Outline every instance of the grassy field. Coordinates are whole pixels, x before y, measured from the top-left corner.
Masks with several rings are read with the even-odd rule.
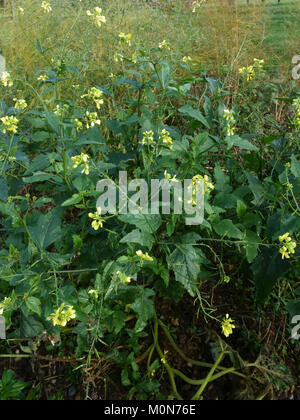
[[[292,56],[299,52],[299,27],[298,22],[300,10],[299,2],[284,0],[280,3],[269,1],[263,3],[259,1],[252,2],[248,7],[243,0],[232,10],[226,2],[212,1],[202,8],[202,14],[191,14],[186,2],[168,0],[155,7],[143,1],[132,2],[127,0],[104,3],[112,17],[101,35],[96,35],[91,30],[85,30],[86,18],[83,13],[78,14],[69,1],[59,2],[50,20],[47,15],[43,16],[36,2],[26,1],[27,18],[19,15],[12,21],[0,16],[2,23],[0,29],[0,46],[7,60],[9,68],[13,71],[25,72],[29,77],[46,62],[47,55],[41,56],[36,49],[37,39],[45,50],[50,49],[61,59],[67,60],[69,64],[76,65],[80,71],[92,78],[102,76],[107,77],[111,72],[115,72],[118,67],[113,60],[113,49],[117,47],[118,28],[122,27],[124,31],[132,33],[134,49],[152,47],[164,39],[168,41],[178,56],[190,55],[194,60],[199,60],[205,69],[217,75],[224,73],[233,65],[233,70],[252,62],[254,58],[262,58],[279,68],[281,72],[287,75]],[[174,28],[181,28],[179,34]]]

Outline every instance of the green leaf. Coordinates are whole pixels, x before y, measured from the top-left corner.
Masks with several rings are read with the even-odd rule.
[[[51,179],[53,179],[53,174],[42,172],[36,172],[35,174],[29,177],[25,177],[21,179],[26,183],[42,182],[47,181]]]
[[[62,205],[64,207],[72,206],[72,205],[80,203],[83,199],[82,195],[80,194],[74,194],[71,198],[63,202]]]
[[[144,246],[151,250],[154,243],[154,239],[152,235],[151,234],[147,232],[143,232],[138,229],[135,230],[131,232],[121,239],[120,243],[136,243],[142,246]]]
[[[49,132],[45,131],[36,131],[32,136],[32,140],[35,144],[36,143],[42,142],[50,138],[50,136]]]
[[[58,135],[60,134],[60,123],[58,118],[56,114],[52,112],[48,111],[46,111],[45,114],[45,116],[49,125],[54,132]]]
[[[193,119],[202,123],[206,128],[210,128],[210,126],[208,122],[205,117],[204,117],[200,111],[193,108],[189,105],[185,105],[187,106],[182,107],[178,110],[182,115],[187,116]]]
[[[172,76],[172,72],[170,67],[168,63],[163,63],[160,70],[158,72],[158,76],[163,89],[166,89],[168,86],[171,80]]]
[[[291,171],[294,176],[299,179],[300,177],[300,164],[296,157],[293,155],[291,159]]]
[[[46,51],[42,46],[39,40],[37,39],[36,38],[36,42],[35,44],[37,49],[39,53],[43,55]]]
[[[248,262],[251,263],[254,261],[258,254],[259,244],[261,241],[260,237],[255,233],[251,231],[247,231],[246,234],[246,238],[245,238],[247,242],[246,247],[246,254]]]
[[[145,328],[146,324],[149,319],[153,318],[154,314],[154,306],[153,302],[149,298],[155,294],[153,290],[140,287],[139,292],[136,297],[135,301],[132,303],[131,308],[134,312],[136,312],[138,316],[138,320],[134,330],[141,331]]]
[[[39,299],[35,297],[31,296],[25,300],[27,306],[29,310],[41,316],[42,313],[41,308],[41,303]]]
[[[198,134],[194,137],[193,142],[197,151],[197,154],[201,154],[206,152],[210,150],[217,145],[216,144],[209,136],[209,134],[208,132],[204,132],[199,134]]]
[[[126,387],[130,385],[131,383],[130,378],[129,380],[129,375],[127,370],[123,369],[121,372],[121,377],[122,385]]]
[[[265,194],[264,188],[263,187],[259,180],[249,173],[245,172],[246,175],[249,183],[250,188],[255,198],[253,202],[254,205],[259,205],[263,199]]]
[[[150,233],[155,232],[159,229],[162,224],[162,219],[160,215],[147,215],[139,214],[135,215],[129,214],[125,214],[127,215],[121,215],[117,218],[120,220],[124,223],[126,223],[134,225],[141,230],[141,231]]]
[[[277,248],[264,248],[254,262],[251,267],[254,277],[257,294],[257,300],[262,303],[269,295],[276,283],[279,278],[286,274],[290,267],[290,262],[289,264],[286,260],[282,260],[281,256]]]
[[[192,245],[178,245],[168,259],[169,268],[174,271],[176,280],[182,284],[191,296],[195,296],[196,288],[196,283],[198,275],[200,271],[200,264],[201,260],[195,249]]]
[[[296,299],[291,301],[286,305],[286,308],[292,318],[297,315],[300,315],[300,299]]]
[[[226,139],[226,141],[228,145],[228,150],[230,150],[233,146],[238,147],[242,149],[253,151],[259,151],[259,148],[247,140],[238,136],[228,136]]]
[[[214,176],[216,181],[215,186],[216,191],[218,192],[229,193],[232,191],[232,187],[230,185],[230,178],[220,166],[221,165],[217,164],[214,169]]]
[[[46,250],[47,248],[62,236],[61,223],[61,218],[62,209],[57,208],[46,214],[39,214],[37,220],[34,220],[32,225],[28,227],[29,231],[34,242],[37,247],[42,251]]]
[[[20,337],[23,338],[31,338],[36,337],[42,333],[45,329],[44,325],[33,316],[29,316],[27,317],[23,314],[21,318],[20,329]]]
[[[237,202],[237,215],[239,219],[242,219],[244,215],[245,215],[247,210],[247,206],[243,201],[239,200]]]
[[[29,167],[24,174],[24,176],[29,176],[27,175],[33,174],[37,171],[41,171],[48,167],[50,165],[49,156],[44,154],[40,154],[35,158],[34,158]]]
[[[214,230],[222,237],[227,237],[237,239],[242,239],[243,235],[241,231],[234,225],[232,221],[228,219],[224,219],[216,225],[213,226]]]
[[[6,201],[8,197],[8,188],[6,180],[2,177],[0,177],[0,200],[2,201]]]

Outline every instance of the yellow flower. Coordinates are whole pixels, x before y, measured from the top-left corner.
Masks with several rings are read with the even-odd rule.
[[[13,82],[10,73],[9,73],[5,71],[0,74],[0,80],[3,86],[6,87],[11,87],[13,86]]]
[[[13,302],[11,297],[5,297],[2,303],[0,303],[0,315],[4,314],[2,313],[10,309],[10,305],[11,306]]]
[[[96,112],[92,112],[86,111],[85,118],[86,128],[88,129],[95,126],[96,125],[100,125],[101,123],[101,122],[98,118],[98,116]]]
[[[76,118],[74,121],[76,125],[77,130],[80,131],[82,129],[83,125],[83,124],[80,120]]]
[[[167,181],[174,182],[178,182],[177,177],[176,179],[176,175],[175,174],[172,178],[171,175],[166,171],[168,170],[165,170],[164,175],[164,176]]]
[[[43,82],[47,81],[48,80],[48,76],[45,74],[40,74],[42,75],[38,76],[37,80]]]
[[[169,351],[165,350],[161,359],[161,362],[165,365],[167,362],[167,356],[168,352]]]
[[[43,9],[44,13],[50,13],[52,10],[51,4],[45,1],[42,1],[41,8]]]
[[[153,144],[154,140],[154,132],[151,130],[143,133],[143,137],[141,141],[140,140],[140,144],[144,145],[148,145]]]
[[[17,133],[18,125],[19,120],[15,117],[13,116],[5,116],[0,119],[1,122],[4,127],[2,130],[3,133],[10,132],[14,133],[15,134]]]
[[[255,77],[256,73],[256,69],[259,71],[261,71],[263,67],[264,61],[265,60],[261,60],[254,58],[254,60],[253,65],[251,65],[247,67],[243,67],[239,69],[239,73],[244,76],[246,77],[247,82],[249,82]]]
[[[169,43],[165,40],[163,40],[163,41],[159,43],[158,48],[160,49],[164,49],[171,50]]]
[[[201,176],[203,175],[196,175],[192,178],[193,186],[195,191],[194,191],[196,194],[196,187],[201,181],[204,182],[204,193],[209,193],[216,188],[214,186],[210,181],[209,178],[207,175]]]
[[[119,271],[116,272],[116,273],[118,276],[121,282],[126,283],[124,284],[129,284],[131,281],[131,277]]]
[[[101,27],[102,23],[106,23],[106,19],[104,15],[102,15],[102,9],[99,7],[95,7],[92,12],[89,10],[87,10],[87,14],[92,20],[96,26]]]
[[[280,236],[279,237],[280,242],[285,242],[283,241],[289,242],[291,241],[291,237],[288,235],[290,235],[289,232],[285,233],[284,235]]]
[[[253,66],[249,66],[247,67],[243,67],[239,69],[239,73],[244,76],[246,77],[247,82],[250,82],[255,76],[255,71]]]
[[[102,229],[104,220],[101,216],[101,212],[102,212],[100,207],[98,207],[96,213],[89,213],[89,218],[93,219],[93,222],[91,224],[94,230],[96,231],[101,227]]]
[[[47,318],[48,321],[52,321],[54,327],[55,326],[60,326],[65,327],[70,320],[75,319],[76,315],[76,311],[74,310],[73,306],[67,305],[66,306],[64,302],[58,309]]]
[[[24,9],[22,7],[18,7],[18,12],[19,10],[20,15],[24,15]]]
[[[234,111],[232,110],[224,109],[223,117],[226,121],[226,124],[227,136],[231,136],[234,135],[236,127],[234,126],[236,122],[234,115]]]
[[[189,56],[185,56],[182,58],[182,62],[186,64],[187,64],[192,61],[191,57]]]
[[[291,254],[295,254],[295,248],[297,247],[297,243],[294,241],[292,241],[292,237],[290,236],[289,232],[288,232],[281,236],[279,236],[279,241],[284,244],[280,249],[280,251],[279,251],[282,256],[282,259],[287,258],[285,259],[290,259]]]
[[[170,136],[168,131],[165,129],[164,128],[161,132],[159,139],[163,142],[163,144],[167,145],[171,151],[173,148],[173,140]]]
[[[234,321],[230,318],[228,314],[226,314],[226,318],[223,319],[222,324],[222,332],[227,339],[233,332],[233,329],[236,328],[234,324]]]
[[[81,153],[82,154],[73,157],[70,159],[74,162],[73,167],[75,170],[78,166],[82,165],[83,167],[83,169],[81,173],[86,173],[84,174],[89,175],[90,171],[89,168],[89,164],[88,162],[90,158],[87,154]]]
[[[119,44],[125,43],[126,44],[130,46],[131,46],[131,42],[132,34],[130,33],[126,34],[122,32],[119,35]]]
[[[15,98],[13,99],[15,103],[14,109],[15,108],[21,110],[23,110],[27,108],[27,104],[25,100],[23,99],[19,99]]]
[[[150,255],[146,252],[145,254],[140,250],[136,252],[136,255],[142,259],[142,260],[147,261],[153,262],[153,258],[149,256]]]
[[[196,10],[201,8],[201,6],[207,1],[205,0],[196,0],[198,1],[193,1],[192,6],[192,13],[196,13]]]
[[[103,92],[99,89],[95,87],[92,87],[86,95],[82,95],[81,98],[87,97],[95,102],[97,109],[100,109],[100,104],[101,106],[104,102],[103,97]]]

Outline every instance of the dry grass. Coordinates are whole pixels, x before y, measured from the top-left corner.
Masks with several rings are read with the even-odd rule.
[[[113,59],[115,52],[119,50],[118,35],[121,31],[133,34],[133,46],[127,51],[131,55],[140,48],[147,49],[155,46],[165,38],[179,56],[189,55],[196,60],[201,62],[208,71],[216,76],[252,62],[254,57],[269,60],[272,47],[272,43],[265,42],[271,39],[267,29],[272,28],[269,12],[265,3],[258,2],[249,7],[244,2],[238,2],[235,8],[230,7],[227,1],[212,0],[197,13],[192,13],[188,0],[164,0],[163,7],[151,7],[142,0],[137,1],[133,4],[128,0],[122,0],[107,2],[103,1],[107,22],[100,30],[90,22],[86,14],[86,6],[71,7],[71,1],[52,1],[53,9],[52,14],[44,14],[38,0],[22,0],[20,3],[25,10],[24,16],[18,15],[14,21],[2,18],[0,22],[0,46],[13,73],[33,75],[36,70],[48,67],[51,58],[50,54],[41,55],[35,47],[37,39],[45,49],[55,54],[58,58],[66,60],[67,64],[75,66],[86,76],[93,81],[105,78],[111,73],[117,71],[118,66]],[[289,37],[291,52],[296,41]],[[79,14],[78,7],[84,7]]]

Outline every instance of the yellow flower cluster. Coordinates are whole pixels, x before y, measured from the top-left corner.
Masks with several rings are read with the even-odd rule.
[[[98,116],[96,112],[92,112],[86,111],[85,118],[85,122],[87,130],[88,129],[95,126],[96,125],[100,125],[101,123],[101,122],[98,118]]]
[[[54,327],[55,326],[60,326],[65,327],[70,320],[75,319],[76,315],[76,313],[73,307],[74,306],[66,305],[65,304],[64,302],[56,311],[47,318],[48,321],[52,321]]]
[[[202,6],[206,1],[207,0],[196,0],[198,1],[193,1],[192,6],[192,13],[196,13],[197,9],[201,8]]]
[[[76,125],[77,130],[79,131],[83,128],[83,124],[80,120],[76,118],[75,120],[74,118],[74,121]]]
[[[182,62],[186,64],[187,64],[192,61],[192,58],[189,56],[185,56],[182,58]]]
[[[0,315],[2,315],[4,311],[8,310],[10,305],[11,305],[12,301],[13,300],[9,297],[10,298],[5,297],[2,303],[0,303]]]
[[[19,120],[16,117],[12,116],[4,116],[6,117],[2,117],[0,120],[3,126],[4,126],[2,130],[3,133],[10,132],[15,134],[17,133]]]
[[[116,272],[116,273],[122,283],[127,284],[129,284],[131,281],[131,277],[119,271]]]
[[[235,133],[236,128],[235,125],[236,121],[234,115],[234,111],[232,110],[225,109],[224,112],[223,116],[226,121],[226,126],[227,136],[233,136]]]
[[[285,244],[281,247],[280,252],[282,256],[282,259],[287,258],[285,259],[290,259],[290,255],[293,254],[295,254],[295,249],[297,245],[295,241],[292,241],[292,239],[289,233],[287,233],[279,237],[279,241]]]
[[[295,122],[296,129],[300,131],[300,98],[293,100],[293,105],[295,109],[296,113],[296,117]]]
[[[169,44],[166,40],[163,40],[163,41],[159,43],[158,48],[161,49],[171,50],[171,48]]]
[[[13,85],[13,81],[9,72],[8,72],[5,71],[0,74],[0,81],[4,87],[12,87]]]
[[[207,175],[201,176],[203,175],[197,175],[192,178],[193,184],[194,189],[196,189],[197,184],[202,181],[204,182],[204,193],[209,193],[216,188],[214,186],[210,181],[209,178]]]
[[[13,99],[15,103],[14,108],[20,110],[25,110],[27,107],[28,106],[25,100],[23,99],[19,99],[15,98]]]
[[[246,77],[247,82],[249,82],[254,78],[256,74],[256,70],[259,70],[263,68],[264,60],[260,60],[255,58],[254,61],[253,65],[251,65],[247,67],[243,67],[239,69],[239,73],[245,77]]]
[[[93,87],[89,90],[88,94],[82,95],[81,98],[87,97],[95,102],[97,109],[100,109],[100,106],[104,103],[103,96],[103,92],[99,89],[95,87]]]
[[[171,176],[167,171],[166,169],[164,173],[164,177],[167,181],[174,182],[178,182],[177,177],[176,179],[176,175],[175,174],[172,178]]]
[[[142,260],[147,261],[153,262],[153,258],[149,256],[150,255],[146,252],[145,254],[140,250],[136,252],[136,255],[142,259]]]
[[[41,8],[43,9],[44,13],[50,13],[52,10],[51,4],[45,1],[42,1]]]
[[[69,109],[69,105],[67,104],[63,104],[63,106],[61,106],[58,104],[57,104],[55,109],[54,112],[58,117],[63,118],[64,118],[67,113]]]
[[[167,362],[167,357],[168,351],[166,350],[165,349],[162,358],[161,356],[161,361],[164,366]]]
[[[83,166],[83,169],[81,173],[86,173],[84,174],[89,175],[90,171],[89,168],[89,164],[88,162],[90,158],[89,157],[87,154],[81,153],[82,154],[72,157],[71,159],[73,162],[73,168],[77,169],[76,168],[81,165]]]
[[[235,329],[234,321],[229,317],[229,314],[226,314],[226,317],[223,319],[222,324],[222,331],[223,335],[227,338],[233,333],[233,329]]]
[[[102,229],[104,220],[101,216],[101,214],[102,212],[100,207],[98,207],[96,213],[89,213],[88,217],[89,216],[93,221],[91,225],[96,232],[101,226]]]
[[[47,81],[49,77],[45,74],[42,74],[38,76],[37,80],[42,82],[46,82]]]
[[[141,141],[140,140],[140,144],[145,145],[149,145],[153,144],[154,140],[154,132],[151,130],[143,133],[143,137]]]
[[[101,27],[102,25],[102,23],[106,23],[106,19],[104,15],[102,15],[102,9],[99,7],[95,7],[92,12],[89,10],[87,10],[87,14],[92,20],[96,26]]]
[[[119,35],[119,44],[125,43],[126,44],[130,46],[131,46],[131,42],[132,34],[130,33],[126,34],[122,32]]]
[[[168,146],[171,151],[173,148],[173,140],[170,136],[168,131],[165,129],[163,129],[160,134],[160,136],[159,138],[163,143],[164,144]]]

